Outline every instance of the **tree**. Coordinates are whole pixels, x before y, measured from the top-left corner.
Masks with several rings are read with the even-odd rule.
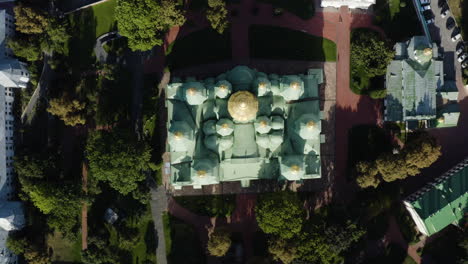
[[[8,48],[10,48],[16,56],[26,59],[28,61],[36,61],[40,59],[42,55],[39,45],[39,44],[35,38],[29,37],[20,37],[16,36],[12,38],[7,40],[7,44]]]
[[[206,15],[208,20],[210,23],[212,28],[221,34],[227,29],[229,22],[228,24],[227,18],[228,10],[226,9],[226,5],[224,1],[222,0],[208,0],[208,4],[209,8]]]
[[[25,237],[23,236],[19,236],[18,230],[9,234],[6,243],[7,248],[12,252],[17,255],[23,254],[26,250],[29,244]]]
[[[27,261],[28,264],[47,264],[51,263],[51,260],[49,256],[43,251],[41,251],[32,247],[28,247],[26,251],[24,253],[24,257]]]
[[[136,1],[130,0],[118,0],[115,12],[115,16],[120,34],[128,38],[128,44],[130,49],[134,51],[146,51],[151,49],[156,45],[162,45],[162,34],[174,26],[182,26],[185,22],[185,18],[183,14],[178,8],[176,2],[172,0],[163,0],[159,1],[151,0],[140,0]]]
[[[366,73],[368,77],[380,76],[385,74],[387,66],[394,57],[394,51],[388,47],[388,45],[385,41],[381,40],[377,32],[366,30],[355,30],[352,35],[351,54],[350,60],[352,65],[351,69],[354,74],[357,71],[362,70]]]
[[[231,241],[230,234],[226,229],[222,228],[216,228],[209,236],[209,241],[208,239],[207,249],[210,255],[218,257],[224,256],[226,254],[230,247],[232,242]]]
[[[281,239],[271,239],[269,242],[268,250],[275,260],[279,260],[285,264],[290,264],[293,260],[297,258],[297,248],[294,244],[289,241],[279,238]]]
[[[145,171],[150,171],[151,148],[144,142],[136,141],[134,136],[130,132],[118,129],[114,129],[112,132],[104,131],[96,131],[89,136],[86,148],[86,152],[92,177],[99,181],[107,182],[113,188],[125,196],[137,189],[139,185],[145,178]]]
[[[358,185],[362,188],[372,187],[376,188],[379,185],[380,181],[379,174],[378,176],[379,171],[374,162],[360,161],[362,162],[358,162],[356,166],[357,176],[356,180]]]
[[[421,169],[426,168],[432,165],[441,155],[441,146],[437,144],[434,138],[430,136],[426,133],[422,133],[413,140],[408,142],[405,148],[405,153],[404,151],[407,172],[409,176],[414,176],[419,174]]]
[[[404,179],[407,177],[405,160],[401,154],[383,153],[385,154],[380,155],[376,161],[376,165],[384,181],[391,182],[400,179]]]
[[[17,174],[19,178],[46,178],[46,176],[51,176],[57,174],[56,163],[57,161],[55,155],[48,155],[47,156],[35,155],[24,155],[15,157],[14,167]]]
[[[111,246],[102,239],[98,237],[93,236],[88,239],[88,248],[84,251],[82,251],[82,259],[83,263],[88,264],[120,264],[118,253],[118,249]]]
[[[255,208],[256,217],[259,227],[266,233],[276,235],[285,239],[289,239],[300,233],[304,221],[303,217],[304,211],[296,193],[288,192],[277,192],[275,193],[265,194],[261,196]]]
[[[71,126],[75,126],[79,124],[84,125],[86,121],[83,111],[86,107],[86,103],[80,101],[75,99],[71,100],[63,96],[63,97],[51,99],[49,102],[49,106],[47,109],[48,112],[59,117],[65,124]]]
[[[68,43],[71,37],[68,31],[68,25],[67,20],[63,20],[59,21],[56,19],[51,19],[48,25],[44,35],[41,40],[41,49],[50,53],[54,52],[57,53],[67,55],[68,53]]]
[[[48,25],[48,21],[46,17],[43,12],[32,8],[24,6],[22,3],[14,7],[16,30],[22,33],[27,34],[39,34],[44,32]]]

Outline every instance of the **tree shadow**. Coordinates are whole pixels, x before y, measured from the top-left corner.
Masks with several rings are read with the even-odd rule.
[[[88,8],[70,15],[70,21],[72,36],[70,43],[69,62],[73,73],[79,73],[90,69],[95,62],[94,48],[96,41],[95,37],[96,31],[96,19],[92,8]]]

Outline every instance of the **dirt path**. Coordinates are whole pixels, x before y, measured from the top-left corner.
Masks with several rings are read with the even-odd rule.
[[[82,211],[82,215],[81,222],[82,228],[81,226],[82,240],[82,250],[86,250],[88,246],[87,243],[88,232],[87,217],[87,204],[83,202]],[[87,193],[88,173],[88,171],[87,166],[85,162],[83,162],[82,167],[82,187],[84,192]]]

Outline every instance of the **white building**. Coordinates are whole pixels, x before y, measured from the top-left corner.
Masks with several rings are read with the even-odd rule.
[[[24,64],[14,58],[12,52],[6,46],[6,42],[7,38],[13,35],[15,30],[13,11],[13,2],[7,3],[0,1],[0,264],[18,264],[18,257],[10,252],[6,247],[6,242],[9,231],[19,230],[24,226],[25,222],[22,203],[17,201],[12,201],[15,192],[13,183],[14,177],[13,165],[14,149],[14,124],[15,120],[13,115],[14,91],[17,88],[25,88],[29,80],[29,74]]]
[[[373,4],[375,4],[375,0],[322,0],[321,3],[321,7],[330,7],[339,8],[342,6],[347,6],[351,9],[357,9],[355,8],[363,9],[367,9]]]

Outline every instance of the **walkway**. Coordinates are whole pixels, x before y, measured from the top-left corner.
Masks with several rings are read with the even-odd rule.
[[[164,186],[159,186],[156,188],[151,188],[151,199],[150,203],[153,221],[154,221],[154,225],[157,238],[157,243],[156,256],[158,264],[167,264],[165,237],[164,232],[163,215],[165,211],[167,211],[168,206],[167,205],[167,198]]]

